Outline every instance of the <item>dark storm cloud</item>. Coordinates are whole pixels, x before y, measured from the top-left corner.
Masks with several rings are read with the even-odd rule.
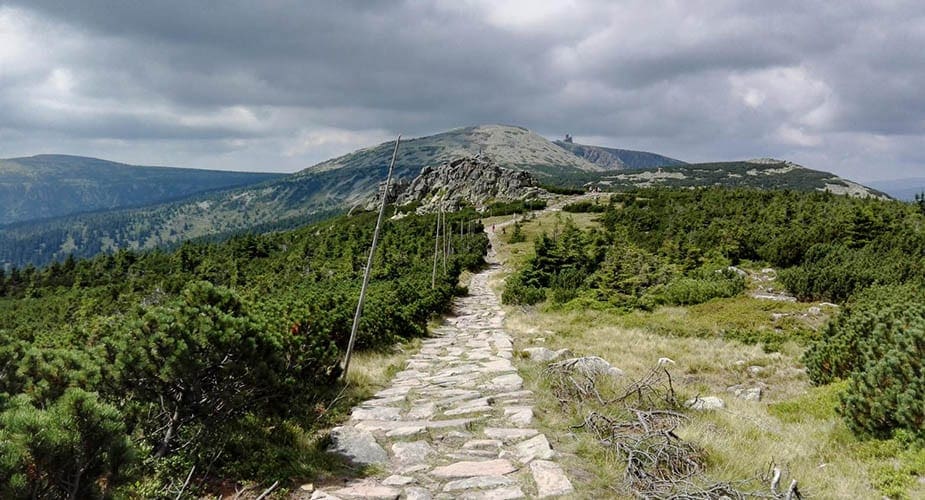
[[[216,167],[293,170],[397,134],[427,134],[462,125],[490,122],[519,124],[553,137],[568,131],[579,138],[614,146],[650,149],[694,161],[775,155],[863,179],[925,174],[919,146],[925,138],[925,98],[918,89],[925,76],[925,8],[918,2],[737,2],[720,0],[499,2],[491,1],[180,2],[46,1],[0,3],[0,102],[5,116],[0,123],[0,155],[51,151],[94,154],[132,161]]]

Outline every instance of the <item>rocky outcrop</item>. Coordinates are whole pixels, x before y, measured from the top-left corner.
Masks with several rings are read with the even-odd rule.
[[[542,197],[548,193],[539,187],[536,178],[528,172],[503,168],[489,160],[476,157],[463,157],[435,166],[424,167],[419,175],[409,183],[401,181],[394,184],[390,190],[390,202],[402,207],[414,203],[419,203],[418,212],[431,212],[438,208],[454,210],[466,204],[481,208],[494,201],[514,201]],[[366,209],[373,209],[379,204],[378,195],[366,204]]]

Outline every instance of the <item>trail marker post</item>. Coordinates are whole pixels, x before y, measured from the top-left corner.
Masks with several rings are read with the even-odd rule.
[[[389,193],[391,179],[401,137],[400,134],[396,140],[388,172],[384,191],[382,195],[381,203],[376,225],[366,267],[356,310],[342,368],[341,378],[346,379],[347,374],[357,334],[359,322],[361,317],[366,293],[381,226]]]

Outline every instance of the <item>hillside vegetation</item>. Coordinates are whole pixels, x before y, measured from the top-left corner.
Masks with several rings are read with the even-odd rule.
[[[376,214],[362,213],[275,234],[238,236],[224,243],[186,243],[174,251],[122,251],[88,260],[69,259],[40,270],[30,267],[0,278],[0,464],[0,496],[7,498],[177,497],[187,475],[193,477],[186,494],[217,489],[216,479],[271,481],[316,476],[320,468],[337,465],[315,461],[317,440],[312,432],[357,395],[338,382],[339,362],[346,344]],[[423,335],[428,319],[447,308],[462,270],[479,266],[488,242],[470,209],[449,215],[450,227],[464,226],[462,234],[454,230],[449,245],[454,251],[431,285],[435,216],[409,216],[385,223],[357,344],[359,349],[389,348],[398,341]]]
[[[174,200],[202,192],[254,184],[280,177],[282,174],[234,172],[177,168],[137,166],[84,157],[63,155],[38,155],[30,157],[0,160],[0,225],[23,221],[56,217],[72,214],[146,205]]]
[[[885,496],[907,498],[922,494],[921,478],[925,476],[925,406],[925,369],[920,362],[925,349],[921,302],[925,292],[925,213],[917,205],[820,193],[715,189],[643,189],[565,206],[575,214],[523,220],[507,230],[505,254],[514,267],[504,286],[503,300],[519,307],[509,321],[527,344],[603,356],[627,372],[628,383],[645,377],[660,357],[671,358],[678,403],[697,396],[721,395],[729,409],[696,414],[677,432],[704,453],[701,463],[712,480],[747,489],[766,489],[768,484],[757,480],[773,461],[787,464],[789,476],[799,480],[804,493],[830,498]],[[584,486],[599,495],[606,484],[624,484],[619,449],[605,448],[586,427],[575,443],[561,444],[582,459],[574,464],[594,478]],[[591,412],[621,419],[619,410],[592,397],[565,405],[561,396],[546,399],[546,425],[559,431],[582,424]],[[527,364],[538,394],[557,390],[544,371]],[[738,399],[749,390],[760,397],[761,403]],[[602,401],[620,396],[602,384]],[[686,486],[707,487],[719,484],[703,478]],[[811,303],[785,300],[784,289]]]

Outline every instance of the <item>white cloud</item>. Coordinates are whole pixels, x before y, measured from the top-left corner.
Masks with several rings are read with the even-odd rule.
[[[776,131],[775,135],[776,139],[786,145],[805,147],[814,147],[822,144],[822,140],[819,136],[806,133],[804,130],[787,125],[781,125]]]
[[[320,150],[328,152],[333,156],[342,155],[357,149],[381,143],[391,138],[391,134],[383,130],[352,130],[329,127],[318,127],[300,130],[295,138],[286,146],[284,154],[288,157],[300,156]]]

